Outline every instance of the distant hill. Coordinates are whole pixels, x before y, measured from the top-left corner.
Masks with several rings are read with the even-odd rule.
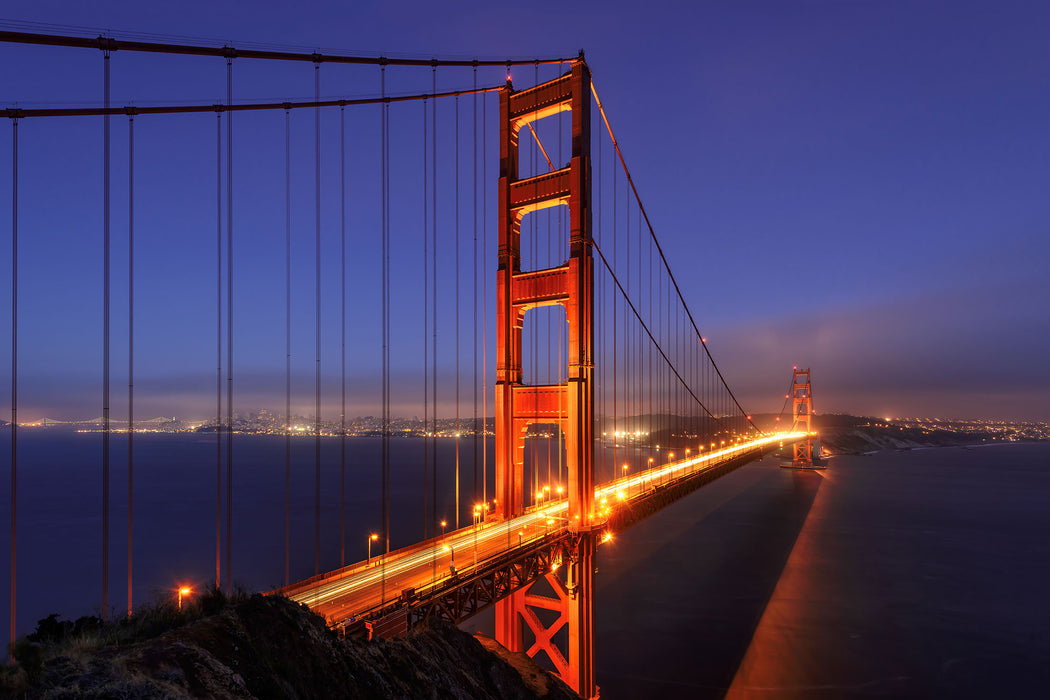
[[[885,449],[910,449],[919,447],[956,446],[1027,440],[1047,439],[1044,432],[1030,430],[1031,424],[992,423],[971,421],[938,421],[911,419],[888,421],[882,418],[832,414],[819,414],[814,416],[814,429],[820,434],[823,450],[833,454],[854,454]]]

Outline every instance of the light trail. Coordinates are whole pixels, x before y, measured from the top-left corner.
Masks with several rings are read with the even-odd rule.
[[[343,573],[331,573],[328,579],[303,582],[284,589],[292,600],[306,604],[332,621],[336,618],[345,618],[397,599],[405,589],[421,586],[475,569],[489,559],[569,528],[567,499],[562,498],[545,505],[533,506],[524,514],[509,520],[478,524],[452,532],[424,543],[411,546],[346,568]],[[806,433],[793,432],[769,434],[754,440],[679,460],[601,485],[595,489],[596,511],[591,524],[600,526],[607,520],[602,511],[627,506],[635,499],[686,476],[693,476],[721,465],[731,459],[774,443],[794,441],[806,437]],[[457,553],[462,564],[453,569]],[[614,504],[605,509],[603,504],[612,500]]]

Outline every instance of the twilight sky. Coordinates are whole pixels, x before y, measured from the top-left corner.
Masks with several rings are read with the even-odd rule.
[[[573,3],[273,2],[38,2],[6,6],[6,28],[61,33],[180,36],[211,44],[263,43],[299,49],[424,57],[524,58],[573,55],[583,49],[647,210],[689,304],[730,384],[751,412],[779,410],[792,364],[812,367],[817,411],[1050,420],[1050,53],[1050,6],[1041,2],[631,2]],[[20,127],[20,418],[99,416],[101,321],[101,119],[25,120]],[[136,366],[138,415],[206,416],[214,402],[215,116],[136,119]],[[284,405],[284,114],[277,112],[237,117],[234,136],[238,410]],[[373,412],[377,333],[376,108],[348,111],[351,230],[351,377],[363,397],[349,412]],[[2,106],[97,106],[102,96],[102,58],[98,51],[0,45]],[[307,413],[313,402],[313,115],[292,114],[295,406]],[[221,60],[116,53],[112,59],[114,104],[213,103],[225,99],[225,67]],[[126,385],[127,119],[113,118],[114,387]],[[311,99],[313,66],[234,62],[236,101]],[[323,373],[338,380],[338,195],[328,187],[323,193],[324,280]],[[0,139],[0,270],[0,364],[10,368],[10,124]],[[419,191],[420,106],[393,112],[395,173]],[[394,366],[406,384],[395,413],[416,414],[418,331],[395,326]],[[371,96],[379,90],[376,69],[322,66],[323,97]],[[488,102],[488,253],[495,269],[495,101]],[[322,115],[322,180],[338,181],[338,111]],[[438,112],[441,183],[452,173],[451,105],[441,104]],[[404,93],[430,90],[430,71],[389,70],[388,90]],[[471,71],[440,71],[438,89],[470,87]],[[442,346],[442,407],[448,409],[450,355]],[[396,204],[394,230],[409,229],[417,214]],[[469,194],[461,194],[463,239],[472,236]],[[498,69],[478,72],[479,85],[499,84],[505,75]],[[459,138],[466,169],[472,137],[468,120]],[[532,67],[513,71],[516,86],[532,84]],[[416,304],[408,288],[395,293],[395,306]],[[337,401],[338,386],[325,385],[325,408]],[[454,215],[447,196],[442,198],[441,222]]]

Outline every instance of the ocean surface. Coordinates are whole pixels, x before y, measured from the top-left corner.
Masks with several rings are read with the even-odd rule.
[[[782,470],[772,457],[749,464],[630,529],[599,548],[596,597],[597,669],[602,698],[633,698],[1046,697],[1050,670],[1050,444],[1008,444],[973,448],[941,448],[834,457],[825,471]],[[69,618],[99,612],[101,597],[101,436],[24,429],[19,432],[18,627],[23,634],[50,612]],[[135,442],[134,602],[171,594],[178,585],[207,586],[215,577],[216,459],[215,435],[136,435]],[[270,589],[284,583],[285,442],[282,436],[235,436],[233,580],[250,590]],[[369,533],[380,529],[379,438],[347,439],[346,538],[340,541],[340,439],[323,439],[321,569],[364,558]],[[392,439],[391,547],[417,542],[434,513],[423,516],[423,440]],[[291,580],[303,579],[314,572],[314,440],[302,436],[292,441]],[[127,436],[112,436],[110,536],[110,605],[117,612],[127,606]],[[438,516],[454,523],[454,440],[438,441]],[[461,525],[470,525],[473,439],[460,440]],[[488,631],[489,614],[464,623],[464,629]],[[8,480],[2,479],[0,501],[7,512]],[[9,433],[2,434],[0,450],[9,454]],[[8,596],[8,576],[2,576],[0,595]]]
[[[740,469],[625,532],[600,550],[596,608],[598,682],[603,700],[645,697],[674,698],[1050,698],[1050,443],[892,451],[833,458],[826,470],[807,472],[779,468],[771,457]]]

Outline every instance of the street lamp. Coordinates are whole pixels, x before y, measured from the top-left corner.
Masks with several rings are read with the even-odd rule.
[[[178,610],[181,611],[184,596],[188,597],[192,593],[192,589],[187,586],[183,586],[178,589]]]
[[[447,525],[447,521],[445,520],[441,520],[440,525],[442,529],[442,537],[443,537],[445,533],[445,529]]]
[[[624,463],[622,469],[623,469],[625,480],[629,475],[629,465],[628,463]],[[629,483],[628,486],[628,492],[630,488],[630,487]]]
[[[371,543],[378,540],[378,534],[372,532],[367,539],[368,557],[366,561],[366,565],[370,563],[371,555]]]

